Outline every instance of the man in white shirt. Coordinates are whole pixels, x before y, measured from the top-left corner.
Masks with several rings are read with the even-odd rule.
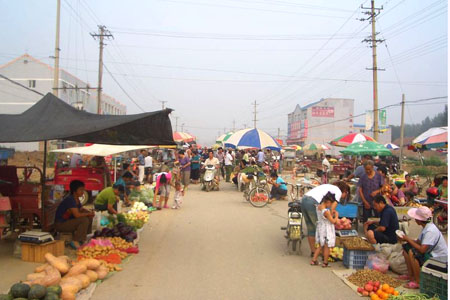
[[[330,155],[326,155],[323,160],[322,163],[322,169],[323,173],[322,180],[322,184],[324,184],[328,183],[328,177],[331,170],[331,166],[329,160],[331,157]]]
[[[257,154],[257,162],[260,167],[262,167],[264,163],[265,159],[265,155],[263,150],[261,148]]]
[[[79,166],[83,163],[82,156],[80,154],[76,153],[74,153],[71,158],[69,167],[71,168],[75,168]]]
[[[143,159],[145,160],[144,169],[146,181],[147,183],[150,177],[151,179],[153,178],[152,173],[152,166],[153,160],[149,152],[147,152],[147,154],[145,158]]]
[[[346,199],[350,192],[349,186],[343,181],[340,181],[334,184],[323,184],[307,192],[303,198],[301,205],[307,228],[307,236],[311,251],[311,255],[313,255],[315,248],[315,244],[316,224],[318,219],[316,209],[317,205],[321,203],[323,198],[328,194],[332,195],[336,201],[332,204],[331,208],[331,212],[334,212],[337,206],[338,202],[342,199]]]
[[[230,182],[230,178],[232,170],[233,161],[232,150],[230,150],[226,153],[225,158],[225,162],[226,178],[226,182]]]

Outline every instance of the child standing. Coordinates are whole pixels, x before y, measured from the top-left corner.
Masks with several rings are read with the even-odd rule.
[[[330,208],[332,204],[335,200],[334,194],[329,193],[325,195],[321,203],[316,207],[317,216],[318,222],[317,220],[316,237],[316,243],[320,245],[315,250],[311,265],[318,265],[317,259],[321,251],[323,252],[323,262],[322,267],[328,267],[328,260],[331,247],[332,249],[335,245],[335,229],[334,225],[338,220],[338,212],[331,213]]]
[[[172,209],[176,209],[181,208],[182,201],[184,194],[184,192],[182,188],[181,182],[177,181],[176,181],[175,185],[175,189],[174,204],[172,207]]]

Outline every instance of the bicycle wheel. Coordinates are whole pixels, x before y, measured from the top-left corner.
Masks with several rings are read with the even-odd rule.
[[[265,189],[258,187],[254,187],[249,193],[249,202],[255,207],[262,207],[266,206],[269,200],[269,194]]]

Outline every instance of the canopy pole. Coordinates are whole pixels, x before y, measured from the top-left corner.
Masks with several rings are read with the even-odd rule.
[[[44,204],[45,190],[46,177],[47,153],[47,140],[44,140],[44,150],[43,165],[42,180],[41,185],[42,183],[41,192],[41,200],[40,198],[41,204],[41,211],[42,209],[41,216],[41,225],[43,230],[44,230],[45,210]]]
[[[114,156],[114,182],[118,181],[117,180],[117,156]]]

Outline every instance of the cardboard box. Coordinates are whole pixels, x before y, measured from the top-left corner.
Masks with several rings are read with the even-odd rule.
[[[21,243],[22,259],[24,261],[31,262],[44,263],[45,259],[44,255],[49,252],[56,256],[60,256],[64,255],[65,246],[64,241],[58,240],[42,244]]]

